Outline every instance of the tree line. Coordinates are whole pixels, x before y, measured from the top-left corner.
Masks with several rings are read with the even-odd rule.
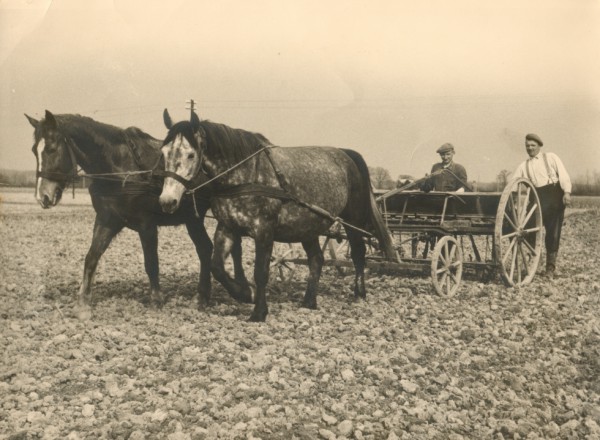
[[[387,169],[380,167],[369,167],[371,182],[374,188],[383,190],[398,188],[416,180],[413,176],[402,174],[393,179],[390,173]],[[35,171],[26,170],[16,170],[0,169],[0,187],[35,187],[36,179],[36,175]],[[573,194],[585,196],[600,196],[600,171],[589,171],[584,175],[573,178]],[[503,190],[510,178],[510,172],[507,170],[501,170],[498,174],[494,182],[481,182],[473,181],[469,182],[476,191],[487,192],[498,192]],[[77,181],[77,187],[86,188],[90,183],[90,179],[82,178]]]
[[[382,167],[369,167],[371,182],[374,188],[382,190],[400,188],[418,179],[409,175],[402,174],[393,179],[389,171]],[[600,171],[589,171],[583,176],[577,176],[572,179],[573,188],[572,191],[573,195],[590,196],[600,196]],[[495,181],[487,182],[469,181],[474,191],[487,192],[501,192],[506,186],[510,180],[511,172],[504,169],[499,172]]]

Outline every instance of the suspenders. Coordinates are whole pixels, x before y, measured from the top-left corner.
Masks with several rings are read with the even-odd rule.
[[[542,158],[547,172],[548,177],[550,181],[550,185],[556,183],[550,168],[546,153],[541,153]],[[530,164],[531,160],[527,160],[525,165],[525,169],[527,174],[528,179],[532,181],[533,182],[532,176],[532,172],[530,170]]]

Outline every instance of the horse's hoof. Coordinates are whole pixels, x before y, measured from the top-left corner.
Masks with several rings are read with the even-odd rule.
[[[301,307],[313,310],[315,310],[317,309],[317,305],[316,301],[303,301],[301,305]]]
[[[165,298],[163,294],[159,291],[151,291],[150,296],[150,307],[158,310],[162,309],[165,303]]]
[[[82,306],[77,306],[75,310],[75,313],[77,317],[80,321],[88,321],[91,319],[92,315],[92,309],[90,306],[86,305],[80,305]]]
[[[161,299],[152,299],[150,302],[150,307],[153,309],[157,310],[161,310],[163,307],[165,303],[164,299],[160,298]]]
[[[207,310],[209,307],[209,302],[208,300],[200,299],[198,300],[198,304],[197,306],[198,310],[203,312]]]
[[[253,312],[249,318],[248,321],[251,322],[265,322],[267,313],[261,313]]]

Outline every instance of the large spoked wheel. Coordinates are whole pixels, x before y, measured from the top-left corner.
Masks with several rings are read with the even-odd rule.
[[[274,248],[273,255],[271,259],[271,272],[275,277],[274,279],[278,280],[283,283],[288,283],[292,281],[296,270],[296,264],[288,260],[291,260],[297,257],[296,250],[292,244],[285,245],[280,244]]]
[[[521,286],[530,283],[534,277],[540,260],[542,243],[542,212],[538,196],[534,186],[528,179],[520,178],[510,183],[503,192],[500,200],[496,218],[494,236],[495,240],[494,247],[495,260],[499,267],[502,280],[509,286]]]
[[[431,269],[432,281],[435,288],[439,295],[444,296],[454,296],[458,289],[462,276],[462,251],[456,239],[450,236],[444,236],[438,240],[433,252]]]

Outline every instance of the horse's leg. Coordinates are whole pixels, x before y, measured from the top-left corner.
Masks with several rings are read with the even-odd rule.
[[[92,241],[84,262],[84,270],[82,283],[79,290],[78,297],[77,314],[79,319],[86,320],[91,317],[91,311],[92,301],[91,288],[99,260],[108,247],[112,240],[123,228],[124,224],[110,224],[102,222],[97,215],[94,226]]]
[[[140,230],[138,232],[141,242],[143,248],[145,269],[150,281],[150,296],[152,305],[159,307],[162,307],[164,303],[164,298],[160,290],[159,275],[158,244],[158,228],[156,224],[146,224],[141,226]]]
[[[200,262],[200,271],[198,287],[198,309],[204,309],[209,305],[211,294],[211,261],[213,250],[213,244],[207,232],[202,220],[193,220],[186,223],[186,227],[189,235],[194,243]]]
[[[234,276],[235,280],[239,283],[243,291],[242,296],[242,302],[249,303],[253,302],[252,298],[253,296],[252,290],[246,276],[243,265],[242,258],[242,236],[236,236],[233,245],[231,249],[231,256],[233,261],[234,271]]]
[[[316,295],[324,261],[323,253],[317,236],[317,238],[302,242],[303,247],[307,255],[309,274],[304,298],[301,306],[311,309],[316,309],[317,307]]]
[[[244,286],[231,277],[225,268],[225,262],[235,244],[236,235],[224,227],[219,223],[216,229],[214,239],[214,249],[211,264],[211,270],[214,278],[218,280],[233,298],[241,302],[251,302],[251,294],[248,298],[248,292],[244,290]],[[240,253],[240,265],[241,263],[241,251]]]
[[[255,306],[249,320],[253,322],[264,322],[268,313],[268,308],[266,300],[266,289],[269,277],[270,265],[270,260],[272,255],[273,245],[273,234],[272,230],[265,229],[260,231],[255,238],[255,261],[254,276],[256,287]]]
[[[366,256],[366,246],[361,234],[350,228],[345,228],[350,245],[351,251],[351,256],[355,269],[355,277],[354,292],[355,298],[366,298],[366,291],[364,277],[364,272],[366,261],[365,254]]]

